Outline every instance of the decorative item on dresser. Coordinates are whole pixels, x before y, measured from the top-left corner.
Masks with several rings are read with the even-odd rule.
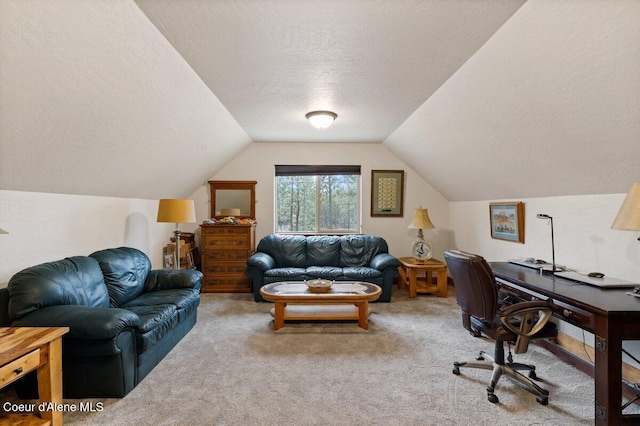
[[[201,270],[204,275],[202,283],[202,292],[219,292],[242,293],[251,291],[251,282],[246,272],[247,268],[247,260],[255,250],[255,181],[209,181],[211,193],[210,219],[205,221],[201,226]]]

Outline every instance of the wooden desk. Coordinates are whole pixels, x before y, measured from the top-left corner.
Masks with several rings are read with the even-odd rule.
[[[622,416],[622,340],[640,340],[640,300],[627,295],[624,289],[602,289],[551,275],[540,275],[537,270],[508,263],[490,263],[498,284],[506,291],[514,293],[527,299],[551,300],[554,305],[554,316],[595,335],[595,362],[594,371],[595,393],[594,416],[596,425],[638,424],[640,416]]]
[[[22,377],[37,368],[38,388],[40,401],[58,405],[62,403],[62,351],[61,336],[69,331],[68,327],[1,327],[0,332],[0,387],[3,387]],[[16,422],[34,422],[29,424],[37,424],[36,421],[43,420],[42,424],[56,426],[63,424],[63,412],[59,410],[41,412],[42,419],[32,416],[16,415]],[[9,413],[9,419],[13,416]]]
[[[398,268],[399,274],[399,287],[406,288],[408,281],[409,291],[409,297],[413,298],[417,297],[417,293],[426,294],[437,293],[438,297],[447,297],[447,265],[443,262],[433,258],[425,262],[420,262],[412,257],[402,257],[398,259],[402,265]],[[426,286],[417,287],[417,271],[425,271],[426,277]],[[431,285],[433,272],[437,273],[437,286]]]

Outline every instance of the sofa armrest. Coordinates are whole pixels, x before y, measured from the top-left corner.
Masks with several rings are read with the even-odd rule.
[[[61,326],[69,327],[68,337],[78,339],[111,339],[127,328],[136,327],[141,323],[139,317],[134,313],[125,309],[117,308],[96,308],[74,305],[58,305],[37,310],[28,314],[13,322],[12,326],[52,327]]]
[[[195,270],[151,270],[146,279],[144,286],[144,292],[172,289],[187,288],[200,289],[203,274],[199,271]]]
[[[378,270],[382,271],[388,268],[396,268],[400,266],[400,262],[393,256],[387,253],[380,253],[371,259],[370,267]]]
[[[264,272],[270,269],[273,269],[275,265],[275,260],[269,255],[265,253],[261,252],[256,252],[248,258],[247,263],[248,266],[257,268]]]

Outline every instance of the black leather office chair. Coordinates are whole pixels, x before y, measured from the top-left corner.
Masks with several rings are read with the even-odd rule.
[[[528,301],[511,304],[502,304],[498,297],[498,290],[492,270],[483,257],[461,251],[451,250],[445,252],[444,256],[454,283],[458,303],[462,311],[463,326],[475,337],[485,336],[496,341],[493,359],[482,350],[474,362],[454,362],[453,374],[460,375],[460,367],[476,368],[492,370],[492,375],[487,391],[488,400],[493,403],[500,402],[494,392],[501,376],[505,375],[524,385],[531,392],[536,395],[536,400],[543,405],[547,405],[549,392],[536,384],[530,379],[536,379],[535,366],[512,362],[511,343],[516,354],[526,352],[530,339],[554,337],[558,335],[555,324],[548,322],[552,314],[551,303],[544,301]],[[504,343],[509,342],[509,354],[505,363]],[[529,371],[529,377],[525,377],[519,370]],[[486,357],[491,361],[483,361]]]

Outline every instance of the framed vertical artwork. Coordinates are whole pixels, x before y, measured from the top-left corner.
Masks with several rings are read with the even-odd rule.
[[[371,179],[371,217],[403,217],[403,211],[404,170],[372,170]]]
[[[491,202],[489,206],[490,210],[490,229],[492,238],[521,243],[524,243],[524,202]]]

